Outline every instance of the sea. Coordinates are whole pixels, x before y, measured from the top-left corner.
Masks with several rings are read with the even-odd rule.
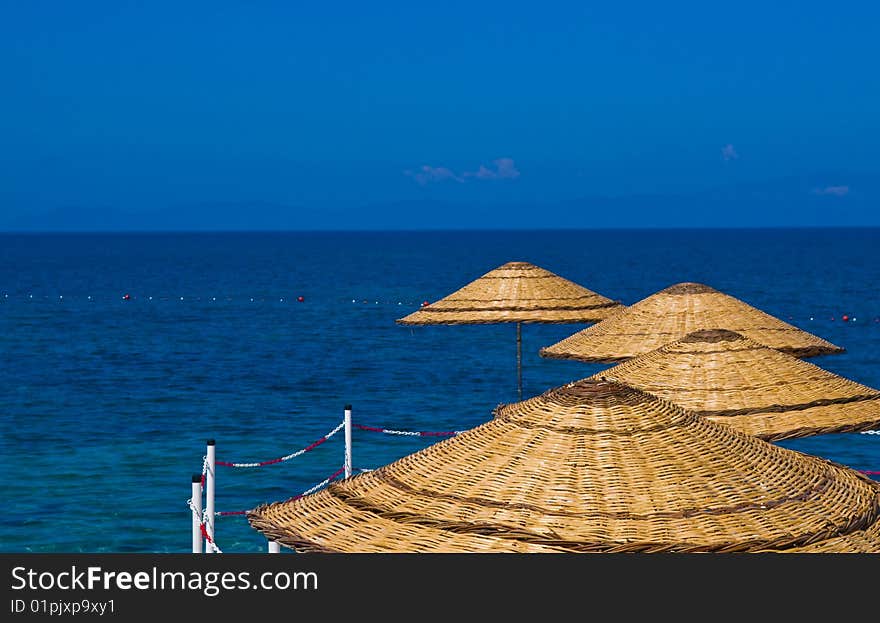
[[[207,440],[214,439],[218,462],[266,464],[254,468],[217,466],[215,540],[223,553],[266,552],[267,540],[249,526],[242,512],[264,503],[285,500],[318,486],[343,466],[344,442],[341,432],[299,455],[341,423],[348,404],[355,424],[391,431],[449,433],[488,422],[496,405],[517,401],[516,332],[514,324],[406,327],[395,321],[509,261],[527,261],[627,305],[684,280],[706,284],[843,347],[846,353],[809,358],[812,363],[862,384],[880,388],[880,228],[825,229],[607,230],[333,232],[269,232],[0,234],[0,468],[0,550],[7,552],[180,553],[192,551],[192,516],[189,503],[193,475],[202,474]],[[522,326],[523,398],[598,372],[610,365],[541,358],[537,352],[588,325],[526,324]],[[775,442],[791,449],[820,456],[862,471],[880,471],[880,435],[846,433]],[[355,428],[352,438],[353,471],[374,469],[440,441],[443,435],[393,435]]]

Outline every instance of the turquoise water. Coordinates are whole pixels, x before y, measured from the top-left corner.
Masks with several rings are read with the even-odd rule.
[[[809,359],[813,363],[867,385],[880,388],[880,229],[816,230],[723,230],[333,233],[79,234],[0,234],[0,400],[0,452],[5,508],[0,518],[0,550],[10,552],[187,552],[190,548],[190,514],[187,504],[192,474],[200,471],[207,438],[216,438],[218,460],[248,462],[282,457],[312,443],[340,423],[345,403],[353,406],[355,423],[395,429],[440,431],[459,430],[485,422],[497,404],[517,400],[514,325],[403,327],[393,321],[508,261],[528,261],[628,305],[676,282],[704,282],[843,347],[847,353]],[[341,434],[299,458],[255,469],[218,468],[217,510],[234,512],[301,493],[339,469],[344,458]],[[523,384],[526,397],[608,367],[540,358],[538,351],[587,325],[523,325]],[[778,443],[865,470],[880,470],[880,435],[839,434]],[[355,431],[352,456],[355,468],[373,468],[438,441]],[[239,516],[217,518],[217,542],[227,552],[265,551],[266,541]]]

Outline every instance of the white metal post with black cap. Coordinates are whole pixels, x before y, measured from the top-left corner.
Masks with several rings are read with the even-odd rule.
[[[352,405],[346,404],[344,411],[344,435],[345,439],[344,470],[344,476],[347,480],[352,474]]]
[[[207,515],[205,525],[208,543],[205,548],[206,553],[216,553],[214,524],[215,514],[215,490],[216,446],[214,438],[207,440],[207,450],[206,454],[207,458],[206,489],[206,503],[205,507]]]
[[[201,474],[193,474],[191,491],[192,495],[192,553],[202,553],[202,545],[203,539],[201,530],[202,500]]]

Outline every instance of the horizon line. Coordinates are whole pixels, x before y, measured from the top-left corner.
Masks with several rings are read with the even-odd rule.
[[[579,227],[510,227],[506,228],[488,227],[396,228],[362,228],[340,229],[321,228],[283,229],[105,229],[16,230],[0,229],[0,235],[111,234],[272,234],[295,233],[451,233],[474,232],[503,232],[508,233],[541,231],[552,232],[597,231],[702,231],[787,230],[813,230],[832,229],[845,230],[868,229],[880,229],[880,224],[865,224],[861,225],[748,225],[726,226],[682,226],[678,225],[637,227],[613,226]]]

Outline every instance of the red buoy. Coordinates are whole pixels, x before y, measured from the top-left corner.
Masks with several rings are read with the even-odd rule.
[[[849,316],[847,315],[843,315],[842,317],[842,321],[847,322],[849,320]]]
[[[421,306],[424,307],[429,305],[430,304],[429,301],[426,300],[422,302]]]
[[[130,300],[131,297],[130,296],[127,292],[123,297],[123,300]]]
[[[300,302],[304,302],[304,296],[301,295],[297,297],[297,301]]]

